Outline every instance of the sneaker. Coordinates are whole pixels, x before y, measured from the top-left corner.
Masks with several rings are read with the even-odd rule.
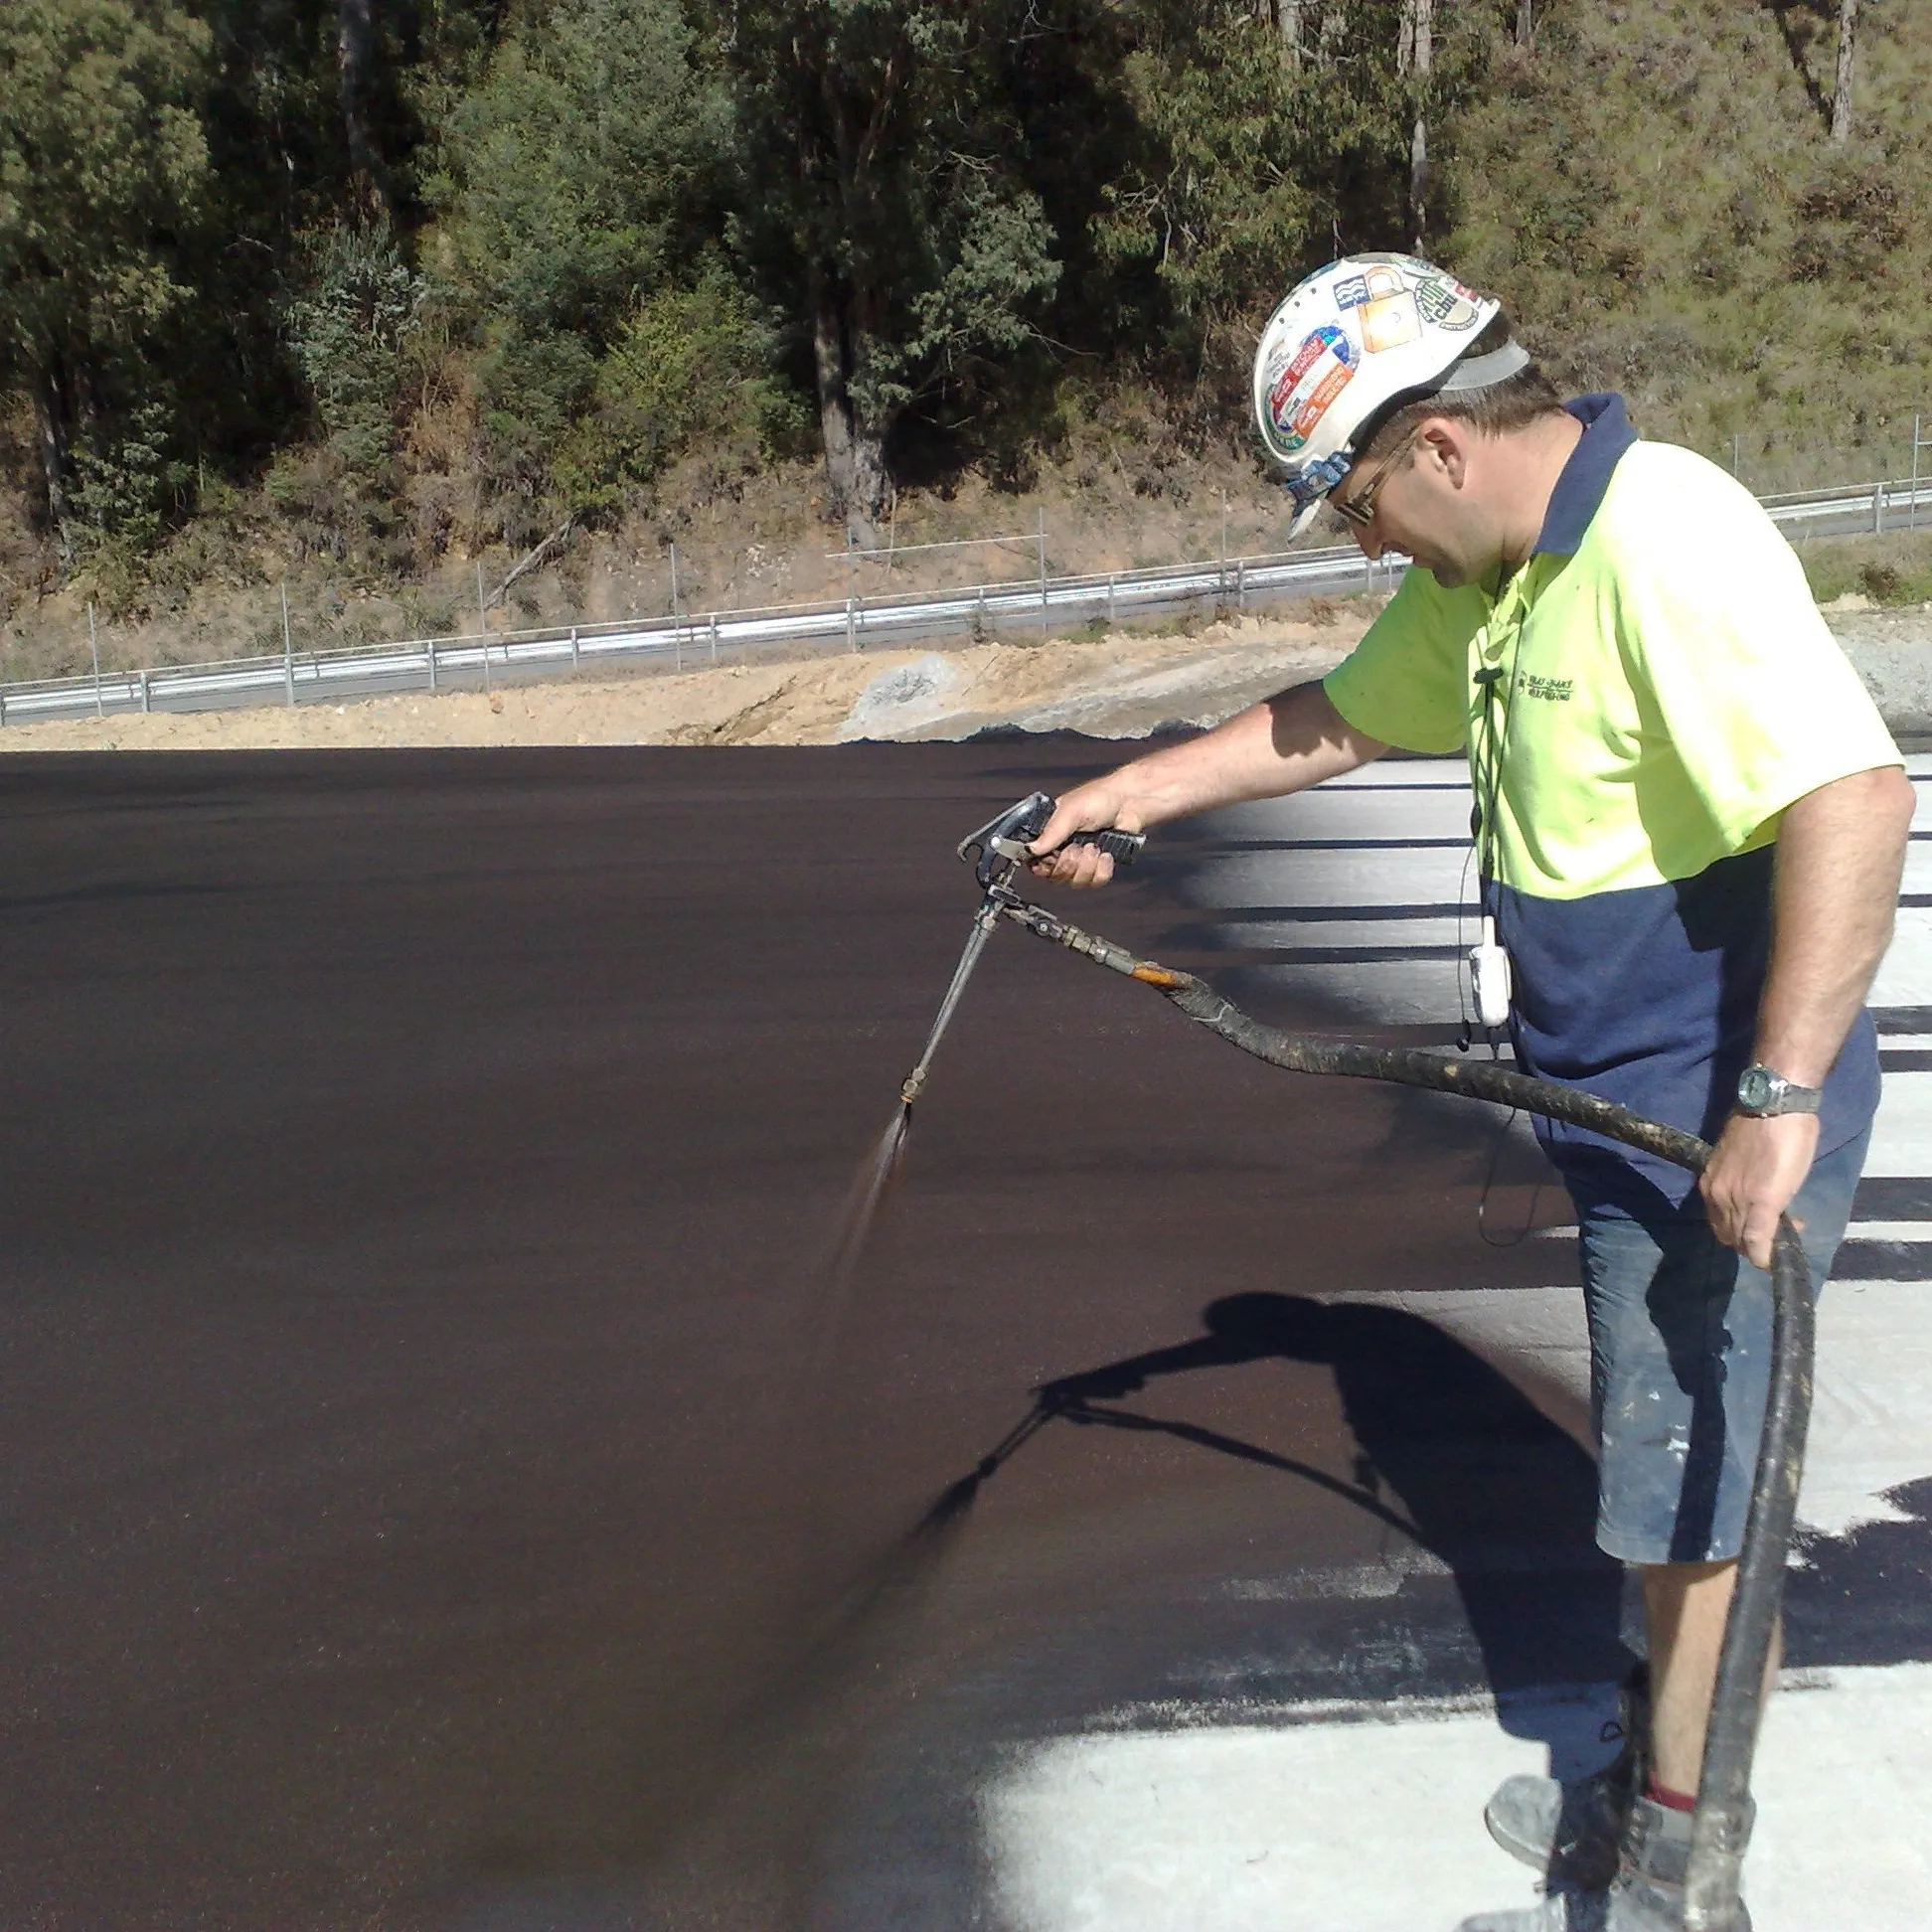
[[[1684,1878],[1690,1848],[1691,1816],[1639,1796],[1632,1802],[1619,1868],[1607,1888],[1552,1891],[1531,1907],[1478,1915],[1464,1920],[1458,1932],[1682,1932],[1685,1899]],[[1750,1916],[1740,1900],[1728,1932],[1751,1932]]]
[[[1552,1885],[1589,1890],[1607,1888],[1617,1869],[1618,1850],[1633,1796],[1643,1779],[1640,1742],[1647,1734],[1649,1714],[1646,1672],[1640,1664],[1622,1689],[1618,1717],[1605,1724],[1601,1741],[1623,1740],[1623,1749],[1611,1763],[1581,1779],[1562,1784],[1553,1778],[1522,1775],[1507,1779],[1489,1801],[1483,1818],[1494,1840],[1513,1855],[1546,1875]]]
[[[1546,1874],[1551,1885],[1600,1890],[1609,1885],[1617,1869],[1618,1848],[1633,1795],[1632,1755],[1627,1751],[1610,1764],[1587,1778],[1564,1784],[1551,1778],[1520,1775],[1504,1781],[1484,1810],[1484,1822],[1497,1844],[1525,1863]]]

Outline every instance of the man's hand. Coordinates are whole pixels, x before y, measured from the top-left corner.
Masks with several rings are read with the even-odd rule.
[[[1699,1181],[1709,1224],[1718,1241],[1741,1252],[1753,1265],[1768,1271],[1777,1222],[1802,1186],[1813,1160],[1819,1135],[1817,1115],[1797,1113],[1764,1117],[1731,1114]]]
[[[1079,832],[1113,829],[1135,833],[1145,829],[1145,819],[1110,775],[1073,789],[1058,799],[1053,815],[1030,849],[1036,856],[1030,868],[1034,877],[1081,887],[1102,886],[1112,878],[1115,868],[1113,859],[1090,844],[1067,846],[1065,842]]]
[[[1293,689],[1234,716],[1208,733],[1149,753],[1062,796],[1051,819],[1033,845],[1033,877],[1078,886],[1103,886],[1114,874],[1113,860],[1087,844],[1058,850],[1076,832],[1110,829],[1141,833],[1175,819],[1238,802],[1286,795],[1363,765],[1388,747],[1348,725],[1317,681]]]

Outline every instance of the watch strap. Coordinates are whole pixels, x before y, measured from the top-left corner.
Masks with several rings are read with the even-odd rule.
[[[1791,1080],[1763,1063],[1755,1062],[1745,1068],[1737,1083],[1736,1110],[1748,1117],[1764,1118],[1803,1113],[1819,1113],[1822,1104],[1823,1088],[1805,1086]]]

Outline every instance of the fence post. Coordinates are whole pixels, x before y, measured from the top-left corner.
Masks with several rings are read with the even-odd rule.
[[[144,715],[151,712],[150,672],[144,669],[139,672],[140,684],[140,708]]]
[[[433,694],[439,690],[437,667],[436,642],[433,637],[427,640],[427,659],[429,690]]]
[[[487,636],[488,622],[481,561],[479,557],[475,563],[476,588],[479,611],[479,629]]]
[[[1237,610],[1245,612],[1245,566],[1243,562],[1236,563],[1236,594]]]
[[[570,628],[570,647],[571,665],[573,670],[580,668],[579,636],[578,627],[573,624]]]
[[[1041,634],[1044,642],[1048,628],[1048,600],[1046,570],[1046,523],[1044,506],[1038,509],[1038,546],[1041,612]]]
[[[98,650],[94,603],[90,598],[87,608],[93,675],[95,710],[97,719],[104,717],[101,689],[101,675]]]
[[[1227,534],[1228,514],[1226,493],[1224,489],[1220,493],[1220,531],[1216,601],[1217,609],[1225,603],[1227,552]]]
[[[292,638],[285,578],[280,585],[281,619],[284,642],[284,673],[285,693],[287,705],[292,708],[296,703],[292,651]]]
[[[1107,582],[1107,622],[1110,630],[1116,628],[1116,601],[1115,597],[1116,573],[1109,570]]]
[[[1911,483],[1912,494],[1908,514],[1908,529],[1915,529],[1920,475],[1920,452],[1922,447],[1921,428],[1922,416],[1915,412],[1913,424],[1913,437]]]
[[[1872,529],[1874,534],[1880,534],[1882,529],[1883,483],[1880,479],[1873,484],[1873,514]]]
[[[858,648],[856,625],[856,597],[849,591],[846,614],[847,620],[847,638],[849,650],[856,652]]]
[[[711,616],[710,625],[711,663],[716,666],[718,659],[719,629],[718,614],[714,612]]]

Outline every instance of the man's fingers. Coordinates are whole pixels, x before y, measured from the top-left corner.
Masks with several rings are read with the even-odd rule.
[[[1106,801],[1086,796],[1076,790],[1060,800],[1040,835],[1031,844],[1029,850],[1039,858],[1053,854],[1076,832],[1104,829],[1112,820]]]
[[[1114,864],[1112,858],[1091,845],[1082,843],[1069,845],[1033,862],[1031,869],[1036,877],[1078,887],[1096,886],[1106,884],[1113,876]]]
[[[1088,842],[1075,842],[1079,834],[1115,828],[1132,831],[1141,829],[1138,816],[1104,793],[1081,788],[1063,797],[1039,837],[1028,848],[1034,856],[1031,866],[1033,877],[1078,887],[1102,886],[1115,875],[1115,861]]]

